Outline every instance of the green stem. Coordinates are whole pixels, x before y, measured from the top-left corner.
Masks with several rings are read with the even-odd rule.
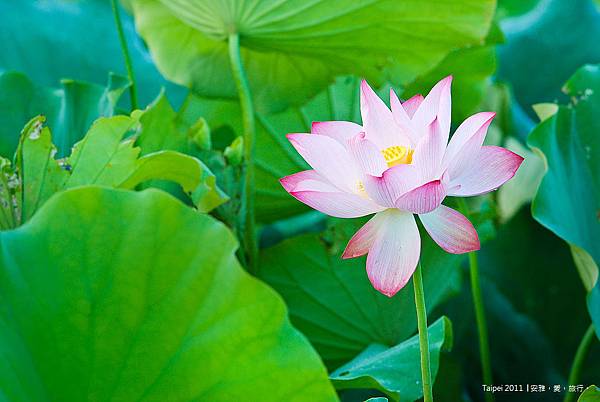
[[[255,125],[255,117],[251,94],[247,78],[241,58],[239,36],[237,33],[231,33],[228,38],[229,54],[233,76],[236,86],[240,102],[242,112],[244,131],[244,170],[245,174],[244,187],[244,195],[242,203],[242,213],[244,214],[243,237],[247,255],[248,255],[248,267],[251,272],[256,272],[256,267],[258,250],[256,238],[255,220],[254,213],[254,178],[255,174],[254,169]]]
[[[125,62],[128,78],[131,84],[129,89],[130,91],[130,96],[131,106],[132,110],[137,109],[138,105],[137,101],[136,86],[135,78],[130,55],[127,45],[126,39],[124,33],[119,11],[117,3],[117,0],[111,0],[112,11],[114,16],[115,22],[117,28],[120,44]]]
[[[421,264],[419,263],[413,275],[413,279],[417,317],[419,338],[421,365],[421,372],[424,402],[432,402],[433,400],[429,347],[427,321],[427,315],[425,303],[423,284],[421,269]]]
[[[591,324],[588,328],[583,337],[579,345],[574,358],[571,369],[568,379],[568,385],[577,385],[579,381],[580,377],[580,373],[584,362],[590,347],[591,343],[594,338],[595,332],[593,324]],[[565,395],[564,402],[571,402],[576,400],[576,393],[572,392],[567,392]]]
[[[468,253],[471,288],[478,332],[480,354],[483,382],[487,385],[493,385],[493,379],[491,365],[488,330],[484,303],[481,288],[481,284],[479,274],[478,261],[476,252]],[[469,212],[468,207],[464,199],[459,198],[460,208],[464,215],[469,219]],[[483,394],[486,402],[494,402],[494,396],[490,391]]]
[[[479,276],[478,261],[476,252],[471,252],[468,256],[469,260],[471,287],[478,331],[480,355],[483,379],[483,382],[487,385],[493,385],[493,379],[492,374],[489,341],[485,309],[483,302],[483,298],[481,289]],[[494,395],[490,392],[485,392],[485,398],[486,402],[494,402]]]

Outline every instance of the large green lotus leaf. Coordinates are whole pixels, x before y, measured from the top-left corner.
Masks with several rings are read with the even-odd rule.
[[[585,250],[598,264],[600,260],[600,135],[600,122],[598,118],[600,111],[600,68],[596,66],[586,66],[579,70],[567,84],[566,90],[573,98],[572,104],[560,107],[556,113],[541,123],[529,136],[528,144],[544,154],[547,165],[547,172],[542,181],[532,205],[532,213],[536,220],[565,240]]]
[[[517,99],[527,113],[533,116],[531,105],[542,102],[551,102],[561,96],[560,89],[562,85],[573,73],[577,68],[586,63],[600,63],[600,49],[597,45],[600,34],[600,12],[592,0],[572,0],[568,1],[558,0],[500,0],[499,5],[500,24],[506,38],[506,43],[498,47],[499,70],[498,77],[511,83]]]
[[[498,2],[496,14],[498,19],[518,16],[530,11],[536,7],[541,0],[499,0]]]
[[[329,366],[334,368],[351,359],[371,344],[383,344],[391,347],[413,335],[417,327],[412,281],[392,298],[386,297],[373,288],[367,277],[364,258],[342,260],[340,255],[347,242],[363,221],[339,220],[328,232],[326,238],[316,234],[307,234],[286,240],[261,252],[259,276],[272,286],[282,295],[289,307],[292,321],[307,336]],[[422,258],[425,293],[427,308],[431,310],[460,286],[460,270],[456,269],[465,257],[445,253],[427,237],[422,237]]]
[[[141,183],[158,179],[171,181],[178,184],[190,197],[200,212],[207,212],[220,205],[228,199],[216,185],[216,178],[202,162],[193,157],[170,150],[155,152],[139,157],[141,148],[134,146],[136,136],[125,138],[137,124],[137,118],[127,116],[115,116],[110,118],[101,118],[94,123],[84,138],[74,146],[72,154],[64,159],[55,160],[56,148],[53,144],[50,130],[43,126],[43,116],[32,119],[24,129],[17,152],[15,169],[2,172],[2,176],[5,180],[3,187],[14,191],[3,193],[4,201],[1,206],[4,216],[16,215],[20,218],[16,220],[5,219],[3,228],[15,227],[31,218],[36,211],[55,193],[62,190],[92,184],[116,188],[133,189]],[[13,176],[17,184],[11,187],[8,183]]]
[[[496,70],[496,54],[495,45],[503,40],[502,34],[498,26],[494,23],[484,44],[456,50],[448,54],[434,69],[419,77],[404,89],[402,96],[406,99],[417,93],[426,94],[440,80],[449,75],[453,75],[452,92],[453,98],[461,101],[453,102],[452,113],[453,123],[458,124],[476,111],[488,94],[490,77]]]
[[[597,283],[595,287],[589,292],[587,299],[588,309],[594,325],[598,337],[600,340],[600,285]]]
[[[19,139],[19,134],[23,126],[32,118],[42,113],[54,135],[54,142],[58,148],[60,157],[68,153],[71,147],[84,136],[93,121],[101,116],[112,116],[115,112],[116,105],[121,95],[129,85],[129,81],[124,78],[110,74],[108,79],[108,83],[105,87],[80,81],[66,80],[61,80],[61,88],[55,89],[36,85],[24,74],[13,72],[0,74],[0,155],[9,158],[15,153]]]
[[[523,209],[498,230],[497,237],[485,245],[479,253],[480,270],[486,287],[486,305],[490,312],[490,328],[492,353],[497,380],[506,383],[516,382],[520,377],[525,383],[566,382],[573,355],[589,322],[585,309],[585,292],[573,263],[568,245],[536,222],[527,209]],[[455,315],[448,314],[454,323],[456,339],[461,339],[459,334],[458,314],[464,317],[464,309]],[[477,336],[473,327],[473,338],[464,338],[466,350],[471,347]]]
[[[585,389],[583,393],[579,396],[578,402],[600,402],[600,388],[599,388],[594,385],[591,385]]]
[[[148,190],[140,193],[91,187],[85,187],[60,193],[49,201],[29,223],[15,230],[0,233],[2,249],[0,277],[0,391],[5,401],[198,401],[260,401],[334,401],[336,397],[320,359],[303,336],[290,325],[283,302],[271,289],[245,273],[233,256],[237,245],[233,235],[225,226],[207,215],[197,213],[163,192]]]
[[[590,322],[585,306],[585,290],[581,283],[566,243],[536,222],[527,209],[521,209],[514,217],[498,228],[497,237],[484,245],[478,253],[481,279],[489,329],[491,354],[495,383],[565,384],[575,351]],[[461,361],[461,365],[474,399],[481,393],[481,365],[477,346],[478,338],[470,289],[465,285],[460,295],[441,306],[440,310],[452,320],[455,343],[452,354]],[[581,379],[582,383],[591,383],[600,369],[600,349],[592,348]],[[525,402],[539,401],[539,394],[523,394],[518,400]]]
[[[229,61],[227,41],[229,33],[239,33],[241,40],[242,56],[256,104],[260,111],[282,110],[289,105],[300,105],[324,88],[336,75],[353,73],[381,83],[392,66],[394,83],[407,83],[435,66],[452,50],[481,42],[489,29],[495,5],[493,0],[463,0],[451,2],[432,0],[425,2],[400,2],[393,0],[352,1],[286,0],[276,2],[244,0],[227,1],[187,0],[132,0],[137,30],[146,41],[159,68],[168,79],[192,88],[203,96],[232,98],[237,96]]]
[[[0,41],[3,45],[0,55],[0,71],[19,71],[25,73],[37,84],[54,87],[65,77],[101,84],[105,84],[107,72],[111,71],[126,76],[126,71],[110,3],[106,0],[49,0],[37,1],[5,0],[0,3]],[[129,49],[133,61],[140,107],[150,103],[156,96],[162,86],[166,86],[169,94],[177,106],[185,94],[185,90],[164,80],[154,65],[146,48],[136,33],[132,17],[121,11],[121,17]],[[129,102],[124,102],[124,106],[129,106]]]
[[[394,401],[415,401],[423,396],[421,381],[419,336],[417,335],[393,347],[377,344],[370,345],[361,353],[352,360],[329,375],[336,389],[376,389],[385,393]],[[451,322],[446,317],[442,317],[428,328],[431,370],[432,379],[435,381],[439,365],[441,351],[449,351],[452,345],[452,329]]]
[[[403,93],[403,98],[408,98],[416,93],[426,93],[438,81],[448,75],[454,75],[453,88],[453,95],[455,99],[460,99],[460,102],[456,102],[452,109],[452,116],[454,121],[461,121],[476,112],[485,96],[490,76],[495,72],[495,50],[493,46],[482,46],[478,47],[457,50],[449,54],[435,69],[408,86]]]

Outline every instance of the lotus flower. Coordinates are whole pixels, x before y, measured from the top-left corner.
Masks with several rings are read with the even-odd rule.
[[[441,204],[447,196],[476,196],[495,190],[513,176],[524,158],[508,150],[495,146],[483,146],[484,138],[495,114],[487,112],[478,113],[466,119],[457,129],[448,144],[451,119],[451,75],[437,83],[425,98],[417,95],[401,103],[394,91],[390,91],[391,111],[365,81],[361,83],[360,104],[363,126],[345,121],[314,122],[310,134],[287,134],[289,141],[312,168],[280,179],[283,187],[295,198],[313,208],[333,217],[352,218],[375,214],[349,241],[341,258],[352,258],[367,254],[366,266],[369,279],[377,290],[390,297],[404,287],[415,270],[420,256],[421,239],[414,215],[418,215],[425,229],[437,244],[449,253],[459,254],[478,250],[480,246],[477,232],[467,218],[455,210]]]

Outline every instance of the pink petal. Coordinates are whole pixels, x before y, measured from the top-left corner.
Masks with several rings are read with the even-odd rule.
[[[431,124],[426,135],[422,137],[416,147],[413,155],[412,164],[418,168],[421,173],[421,179],[425,182],[439,178],[440,174],[441,166],[446,146],[446,139],[441,130],[437,117]]]
[[[353,258],[361,256],[367,253],[372,246],[375,240],[377,234],[385,221],[384,217],[387,215],[378,213],[376,214],[352,236],[342,255],[343,259]]]
[[[280,182],[287,192],[298,191],[310,191],[333,192],[339,191],[336,187],[331,184],[314,170],[306,170],[281,178]]]
[[[341,192],[333,192],[329,193],[316,191],[299,191],[289,193],[294,197],[312,208],[330,216],[342,218],[354,218],[368,215],[383,210],[384,207],[379,206],[369,200],[358,195]]]
[[[504,148],[495,146],[483,146],[467,170],[463,172],[460,176],[451,179],[451,186],[457,185],[460,186],[449,195],[462,196],[471,196],[483,194],[496,189],[513,177],[519,167],[523,161],[522,157]]]
[[[480,246],[478,235],[475,229],[468,219],[458,212],[448,207],[442,205],[433,211],[419,216],[423,225],[434,241],[442,248],[446,251],[453,254],[460,254],[469,252],[479,250]]]
[[[444,157],[445,161],[450,161],[457,155],[468,140],[481,131],[483,127],[488,127],[495,116],[495,113],[491,112],[482,112],[471,116],[464,120],[457,129],[451,139],[447,147],[445,156]]]
[[[362,132],[349,139],[347,143],[349,152],[354,158],[362,173],[372,175],[381,175],[387,168],[387,164],[384,157],[375,144],[365,138],[365,133]]]
[[[421,94],[417,94],[405,101],[402,105],[404,109],[408,115],[411,119],[413,118],[416,111],[424,100],[424,98]]]
[[[488,128],[496,113],[480,113],[472,117],[471,121],[466,120],[457,130],[448,147],[442,164],[446,167],[451,180],[460,175],[470,166],[479,152],[486,136]]]
[[[403,132],[405,132],[411,141],[412,144],[416,144],[419,138],[417,136],[412,124],[411,119],[402,105],[395,92],[391,87],[390,89],[390,103],[392,114],[396,122]]]
[[[314,134],[324,135],[333,138],[341,144],[345,146],[347,140],[353,137],[363,130],[362,126],[352,122],[342,121],[327,121],[323,122],[312,122],[311,133]]]
[[[422,102],[413,117],[413,121],[420,127],[428,127],[437,116],[442,131],[446,136],[446,142],[449,135],[451,116],[451,88],[452,76],[448,76],[437,83],[431,90]]]
[[[445,198],[446,194],[446,188],[442,180],[434,180],[412,190],[398,198],[395,203],[396,208],[418,214],[427,213],[437,208]]]
[[[344,191],[355,192],[360,178],[360,174],[354,161],[345,148],[337,141],[327,136],[314,134],[288,134],[287,137],[294,147],[312,168],[332,184]]]
[[[416,187],[419,182],[419,172],[413,165],[401,164],[393,167],[385,171],[381,177],[366,175],[363,182],[366,192],[377,204],[386,206],[391,208],[395,207],[395,201],[403,194]]]
[[[409,141],[407,137],[401,133],[401,130],[395,122],[392,112],[388,108],[367,83],[365,80],[362,80],[360,88],[361,88],[360,100],[361,108],[361,113],[364,130],[366,134],[366,138],[375,143],[381,150],[392,146],[399,145],[407,146]]]
[[[414,271],[419,259],[421,242],[418,229],[413,215],[409,213],[404,213],[393,209],[389,209],[379,214],[384,220],[377,232],[376,237],[369,251],[366,264],[368,277],[375,288],[390,298],[406,285]]]

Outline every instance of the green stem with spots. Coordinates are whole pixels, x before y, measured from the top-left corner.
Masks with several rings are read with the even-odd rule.
[[[131,109],[134,110],[138,108],[136,89],[136,83],[132,63],[123,29],[122,23],[117,3],[117,0],[111,0],[112,11],[114,16],[116,26],[123,55],[127,72],[128,78],[131,84],[129,89],[130,93]]]
[[[478,332],[480,354],[483,382],[487,385],[493,385],[493,379],[491,365],[488,330],[484,303],[481,288],[477,256],[476,252],[468,253],[471,288]],[[459,198],[459,205],[462,213],[469,219],[469,212],[467,204],[464,199]],[[495,399],[493,394],[485,391],[484,396],[486,402],[494,402]]]
[[[236,32],[229,35],[228,42],[230,63],[240,102],[242,113],[244,132],[244,181],[242,205],[242,213],[244,216],[242,234],[250,272],[256,272],[258,249],[256,234],[254,209],[255,193],[254,187],[255,183],[254,151],[255,145],[256,129],[254,109],[249,85],[245,70],[241,59],[240,42],[240,37]]]
[[[595,330],[593,324],[590,324],[581,341],[576,352],[568,379],[568,385],[575,385],[579,382],[581,370],[586,357],[592,342],[595,336]],[[575,402],[577,394],[574,392],[566,392],[564,402]]]
[[[413,275],[413,280],[415,300],[418,327],[420,351],[422,386],[423,390],[424,402],[432,402],[433,400],[431,371],[430,362],[430,358],[427,323],[427,315],[424,294],[423,282],[421,270],[421,264],[419,263]]]

